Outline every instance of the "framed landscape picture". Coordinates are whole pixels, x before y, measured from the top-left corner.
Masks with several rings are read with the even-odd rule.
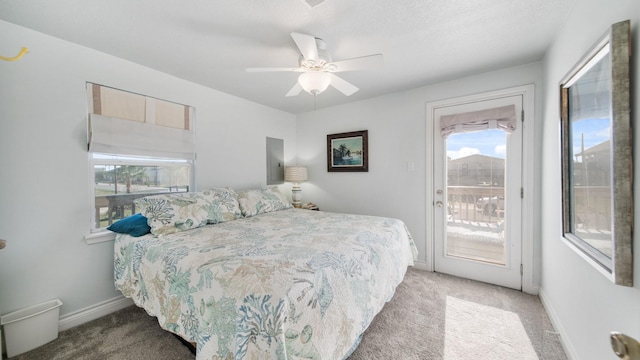
[[[327,163],[329,172],[368,172],[368,130],[350,132],[327,135]]]

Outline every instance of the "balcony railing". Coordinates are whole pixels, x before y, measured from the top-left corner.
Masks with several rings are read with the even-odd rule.
[[[164,194],[171,192],[189,192],[189,186],[180,186],[161,189],[155,188],[154,190],[137,192],[106,195],[95,195],[95,206],[96,228],[103,228],[122,218],[136,213],[136,209],[134,201],[136,199],[148,196]]]
[[[459,220],[490,222],[496,222],[504,219],[505,199],[503,187],[470,186],[448,186],[448,196],[449,216]],[[600,231],[611,231],[611,188],[606,186],[576,186],[573,190],[575,206],[576,225],[577,229],[588,229]]]
[[[450,220],[463,220],[493,223],[503,220],[505,206],[504,187],[472,186],[447,186],[447,196],[449,216]]]
[[[505,200],[503,187],[491,186],[447,186],[448,211],[446,243],[447,255],[496,264],[505,265],[504,218]]]

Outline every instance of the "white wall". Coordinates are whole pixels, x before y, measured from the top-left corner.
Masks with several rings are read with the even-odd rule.
[[[426,247],[428,223],[426,217],[426,178],[432,175],[430,169],[426,169],[426,153],[429,142],[426,138],[426,106],[428,102],[531,84],[536,85],[536,99],[541,96],[537,93],[541,88],[542,70],[540,62],[482,74],[453,81],[387,95],[371,99],[299,115],[297,127],[297,163],[309,166],[309,181],[303,184],[303,202],[313,201],[323,210],[394,217],[404,221],[415,239],[419,252],[420,266],[426,266],[427,260]],[[358,130],[368,130],[369,142],[369,173],[327,173],[326,135]],[[535,250],[535,263],[539,264],[539,245]],[[414,171],[408,171],[407,162],[414,162]],[[533,227],[538,228],[538,214]],[[533,280],[538,281],[540,276],[535,275]],[[539,274],[537,267],[532,272]]]
[[[561,241],[560,166],[558,104],[558,82],[613,22],[631,18],[633,30],[633,104],[640,103],[640,77],[638,67],[640,4],[637,0],[580,0],[542,63],[515,67],[299,115],[295,116],[258,105],[101,53],[0,21],[0,54],[10,55],[27,45],[31,51],[18,63],[0,62],[0,238],[8,239],[8,247],[0,252],[0,314],[56,297],[64,300],[63,315],[120,295],[113,289],[111,243],[87,245],[82,241],[89,228],[89,191],[87,175],[85,84],[86,80],[195,106],[198,132],[198,187],[222,186],[249,187],[265,184],[265,136],[285,139],[285,160],[309,166],[310,181],[303,184],[303,201],[315,201],[323,210],[389,216],[404,220],[417,241],[421,263],[426,263],[426,178],[431,175],[426,167],[425,106],[427,102],[533,83],[536,87],[535,168],[535,198],[534,249],[534,280],[541,282],[541,295],[573,359],[615,359],[608,342],[608,331],[619,330],[640,339],[640,254],[637,234],[635,238],[635,288],[614,286]],[[369,129],[370,172],[366,173],[327,173],[326,168],[326,134]],[[640,140],[637,105],[633,109],[634,137]],[[414,162],[414,172],[407,171],[408,161]],[[635,177],[640,178],[640,166],[635,166]],[[633,156],[640,158],[637,145]],[[634,201],[640,203],[637,190]]]
[[[542,157],[542,186],[545,190],[542,194],[542,241],[543,252],[541,295],[549,311],[555,319],[557,328],[562,332],[568,352],[575,359],[616,359],[609,344],[608,333],[613,330],[622,331],[640,340],[640,252],[637,231],[634,237],[634,288],[627,288],[614,285],[561,240],[561,179],[559,125],[559,81],[595,43],[613,23],[631,18],[632,36],[632,120],[636,142],[634,157],[640,160],[638,143],[639,135],[637,105],[640,101],[640,78],[638,68],[638,49],[640,45],[640,3],[636,0],[617,0],[613,2],[605,0],[580,1],[544,58],[545,94]],[[635,178],[640,179],[640,167],[634,166]],[[636,210],[633,222],[638,223],[640,214]],[[637,187],[634,202],[640,204]]]
[[[0,20],[0,54],[11,56],[26,45],[30,51],[18,62],[0,62],[0,238],[8,240],[7,247],[0,252],[0,313],[5,313],[54,298],[60,298],[64,303],[61,312],[62,316],[118,296],[113,284],[113,241],[88,246],[82,238],[89,233],[90,214],[86,128],[86,108],[85,81],[93,82],[194,106],[196,110],[197,142],[197,187],[231,186],[241,188],[260,186],[266,184],[266,136],[284,139],[286,161],[295,155],[295,116],[194,84],[145,67],[8,23]]]

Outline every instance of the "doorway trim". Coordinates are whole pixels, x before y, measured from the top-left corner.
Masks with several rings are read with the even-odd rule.
[[[534,103],[534,94],[535,88],[533,84],[529,84],[516,87],[430,102],[426,104],[426,162],[426,192],[426,219],[425,223],[426,245],[426,266],[429,271],[435,271],[434,248],[434,228],[433,224],[434,214],[434,185],[433,181],[434,151],[432,140],[434,135],[433,130],[433,117],[434,109],[447,106],[452,106],[510,96],[522,95],[523,103],[524,119],[522,123],[522,185],[523,189],[521,230],[522,234],[522,291],[531,294],[538,294],[538,285],[536,281],[540,274],[535,274],[540,264],[540,247],[536,250],[534,244],[534,221],[539,218],[534,211],[538,202],[535,198],[534,157],[535,112]]]

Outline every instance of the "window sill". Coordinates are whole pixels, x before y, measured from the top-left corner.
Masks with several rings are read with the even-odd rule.
[[[613,282],[615,282],[613,278],[612,273],[600,263],[596,261],[573,242],[566,238],[567,237],[562,236],[561,238],[562,242],[566,244],[568,247],[570,249],[580,257],[583,259],[592,267],[598,272],[603,275],[608,279]]]
[[[84,239],[85,243],[89,245],[112,241],[115,239],[115,233],[110,231],[101,231],[103,232],[93,233],[85,236]]]

